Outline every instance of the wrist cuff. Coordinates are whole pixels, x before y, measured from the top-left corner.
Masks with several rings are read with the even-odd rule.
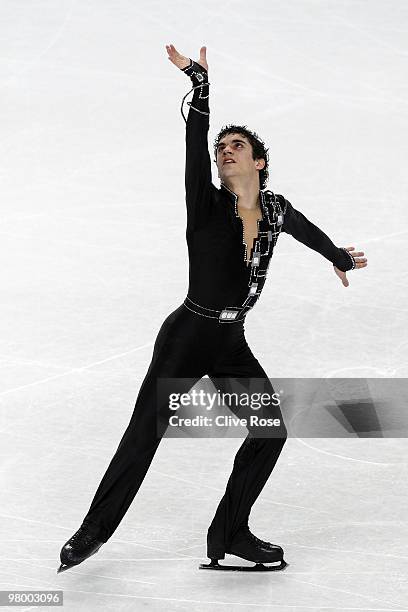
[[[194,85],[200,85],[208,83],[208,72],[200,65],[194,61],[190,57],[190,65],[182,69],[181,70],[190,77]]]
[[[352,266],[350,268],[349,267],[347,271],[350,270],[355,269],[356,265],[355,259],[354,258],[350,253],[348,250],[343,247],[339,247],[340,249],[346,253],[351,261]]]

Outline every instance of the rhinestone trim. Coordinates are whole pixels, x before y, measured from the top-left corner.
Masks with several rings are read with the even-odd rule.
[[[338,247],[342,250],[348,255],[352,262],[352,268],[349,270],[348,271],[352,270],[356,268],[356,262],[354,258],[347,249],[343,247]]]

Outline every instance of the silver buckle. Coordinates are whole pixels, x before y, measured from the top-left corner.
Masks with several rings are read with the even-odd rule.
[[[227,308],[226,308],[221,311],[219,318],[223,320],[235,320],[239,313],[239,310],[235,310]]]

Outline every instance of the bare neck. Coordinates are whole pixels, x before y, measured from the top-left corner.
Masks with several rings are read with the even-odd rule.
[[[259,208],[260,204],[260,198],[259,193],[260,189],[258,175],[255,181],[242,182],[242,181],[236,182],[232,181],[225,185],[238,196],[238,204],[241,208],[250,210]]]

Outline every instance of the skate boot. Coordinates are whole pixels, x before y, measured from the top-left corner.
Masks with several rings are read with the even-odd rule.
[[[215,554],[211,549],[208,556],[212,559],[209,564],[201,564],[199,569],[210,569],[236,571],[275,571],[282,570],[288,565],[283,558],[283,549],[279,546],[260,540],[250,532],[249,527],[240,528],[232,540],[225,552],[255,563],[255,565],[251,566],[227,565],[219,564],[217,560],[225,558],[225,553]],[[264,565],[264,563],[272,563],[275,565]]]
[[[277,545],[271,543],[258,538],[253,534],[251,532],[248,525],[245,525],[240,528],[240,532],[248,534],[249,537],[256,543],[262,547],[267,549],[270,550],[274,550],[278,549],[280,550],[282,555],[283,555],[283,549]]]
[[[58,573],[65,571],[71,567],[79,564],[97,552],[104,542],[98,535],[97,530],[88,526],[82,525],[77,532],[65,543],[61,550],[60,555],[61,564],[57,572]]]

